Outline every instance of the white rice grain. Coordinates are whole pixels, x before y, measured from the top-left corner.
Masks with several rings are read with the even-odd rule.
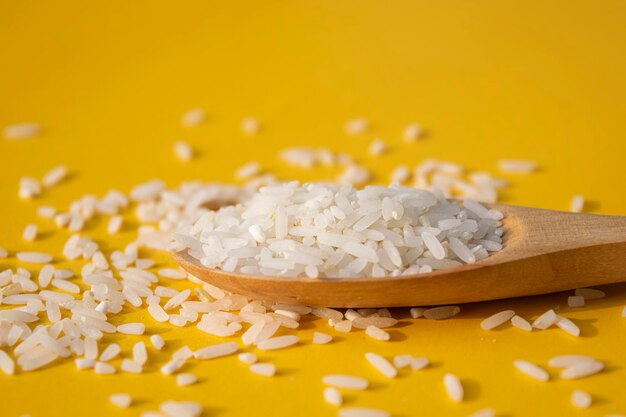
[[[409,312],[412,318],[416,319],[417,318],[423,317],[424,313],[427,309],[426,308],[422,308],[414,307],[409,310]]]
[[[67,175],[68,171],[66,165],[58,165],[50,170],[43,176],[42,180],[42,184],[46,187],[51,187],[63,181]]]
[[[32,199],[37,197],[41,194],[42,190],[41,185],[38,180],[30,177],[22,177],[19,181],[18,196],[23,199]]]
[[[381,373],[385,376],[389,378],[395,378],[397,375],[397,369],[386,359],[382,356],[375,353],[369,352],[365,354],[366,360],[375,368]]]
[[[373,325],[369,325],[366,329],[365,333],[369,336],[377,340],[384,341],[389,341],[390,339],[390,334],[384,330],[381,329]]]
[[[165,375],[170,375],[174,373],[179,369],[183,367],[186,361],[181,359],[173,359],[163,365],[160,369],[160,372]],[[139,367],[141,366],[137,364],[135,364]],[[133,363],[135,362],[130,361]]]
[[[366,389],[369,385],[367,380],[363,378],[353,376],[336,374],[331,374],[323,377],[322,382],[327,385],[339,388],[349,389],[362,390]]]
[[[252,161],[247,163],[236,170],[235,177],[240,180],[248,179],[252,178],[256,176],[261,172],[261,168],[260,164],[256,161]]]
[[[390,414],[386,411],[378,409],[373,408],[359,407],[351,407],[349,408],[344,408],[340,409],[338,413],[338,417],[390,417]]]
[[[114,374],[115,372],[115,368],[111,365],[107,363],[97,361],[94,366],[94,371],[96,374],[107,375]]]
[[[165,345],[165,341],[163,339],[160,335],[151,335],[150,338],[150,340],[152,344],[157,350],[161,350]]]
[[[121,347],[116,343],[111,343],[111,344],[107,346],[101,354],[100,353],[99,361],[103,362],[107,362],[112,359],[114,359],[121,351]]]
[[[107,232],[110,234],[114,234],[118,233],[121,229],[123,221],[123,218],[119,215],[114,215],[109,221],[107,227]]]
[[[249,352],[243,352],[237,355],[238,360],[246,364],[250,365],[256,363],[258,358],[256,354]]]
[[[54,258],[50,255],[45,253],[39,252],[18,252],[16,255],[17,259],[20,261],[29,263],[44,264],[50,263]]]
[[[172,358],[175,359],[187,360],[193,357],[193,351],[186,345],[184,345],[172,354]]]
[[[412,358],[411,361],[410,365],[412,370],[420,370],[426,367],[430,364],[430,361],[426,358],[420,357],[416,357],[418,358]]]
[[[589,288],[580,288],[575,290],[575,295],[584,297],[585,300],[590,300],[604,298],[607,294],[602,291],[597,289]]]
[[[373,156],[378,156],[384,154],[387,150],[387,146],[383,140],[381,139],[374,139],[370,144],[368,150],[369,154]]]
[[[544,330],[557,323],[558,317],[554,311],[554,310],[550,309],[538,317],[532,324],[533,328]]]
[[[164,322],[168,321],[170,317],[168,313],[158,304],[158,303],[154,302],[149,304],[147,309],[152,318],[158,322]]]
[[[81,358],[77,358],[75,361],[76,368],[79,370],[91,369],[95,366],[95,361],[91,359]]]
[[[188,278],[187,277],[187,273],[186,272],[179,269],[169,268],[163,268],[158,271],[158,275],[162,277],[172,279],[178,279],[176,280]]]
[[[360,117],[357,117],[346,122],[345,127],[345,132],[350,135],[359,135],[364,133],[368,130],[369,126],[369,122],[365,119]]]
[[[31,355],[25,354],[18,358],[18,364],[20,364],[22,371],[26,372],[35,370],[43,367],[49,364],[58,358],[58,355],[52,352],[51,352],[40,346],[40,347],[32,350],[28,353],[34,353]],[[27,359],[23,359],[27,356],[30,357]]]
[[[28,224],[23,231],[22,236],[23,239],[27,241],[34,241],[37,237],[38,229],[36,225],[34,224]]]
[[[401,184],[407,182],[410,178],[411,174],[409,168],[404,165],[400,165],[395,167],[390,176],[390,181],[392,184],[396,183]]]
[[[455,316],[460,313],[460,307],[456,306],[444,306],[440,307],[436,307],[425,310],[423,314],[426,319],[430,319],[439,320],[447,319]]]
[[[80,293],[80,287],[77,285],[71,282],[65,280],[53,278],[51,282],[52,286],[61,290],[64,291],[77,294]]]
[[[585,298],[582,296],[569,296],[567,300],[568,302],[568,306],[573,308],[584,307],[585,303]]]
[[[422,135],[423,131],[421,127],[418,123],[413,122],[413,123],[408,124],[405,128],[403,132],[403,137],[406,141],[411,142],[413,142],[419,139]]]
[[[192,108],[184,113],[181,117],[180,123],[184,127],[194,127],[199,125],[203,123],[206,119],[206,113],[204,109],[200,108]]]
[[[172,147],[174,154],[180,161],[184,162],[188,162],[192,160],[194,156],[194,151],[190,144],[183,140],[179,140],[174,142]]]
[[[109,395],[109,402],[119,408],[129,408],[132,402],[132,399],[130,395],[125,393],[118,393],[114,394]]]
[[[39,136],[41,132],[41,128],[39,124],[32,122],[23,122],[21,123],[17,123],[5,126],[3,130],[3,135],[5,139],[12,140],[17,140],[28,139],[33,138]]]
[[[343,402],[343,398],[340,392],[335,388],[331,387],[328,387],[324,389],[323,394],[324,400],[329,404],[336,406],[341,406]]]
[[[120,368],[123,371],[129,373],[139,374],[143,372],[143,369],[141,365],[137,363],[130,359],[123,359]]]
[[[2,370],[5,374],[9,375],[13,375],[15,370],[15,364],[12,358],[4,351],[0,349],[0,370]]]
[[[165,415],[169,417],[200,417],[203,411],[202,405],[196,402],[188,401],[166,401],[161,403],[159,407],[160,411]]]
[[[500,171],[508,173],[529,173],[534,172],[537,168],[537,164],[533,161],[529,160],[515,159],[502,159],[498,161],[498,166]]]
[[[96,360],[98,356],[98,344],[96,340],[94,338],[90,337],[86,337],[84,340],[84,355],[86,359]]]
[[[37,209],[37,215],[43,218],[50,219],[54,218],[54,217],[57,213],[55,208],[52,206],[39,206]]]
[[[53,278],[55,273],[55,269],[52,265],[48,264],[43,266],[38,275],[38,283],[41,288],[44,288],[48,286]]]
[[[566,332],[571,335],[577,337],[580,335],[580,330],[578,326],[573,322],[570,319],[560,316],[557,317],[556,326],[558,327]]]
[[[495,411],[491,408],[483,408],[469,415],[468,417],[495,417]]]
[[[370,171],[366,168],[362,166],[354,164],[351,164],[346,166],[345,170],[337,177],[337,182],[340,184],[348,184],[357,186],[362,185],[369,181],[371,177]]]
[[[181,373],[183,374],[177,374],[176,378],[176,382],[178,386],[188,386],[196,383],[198,379],[195,375],[186,373]]]
[[[491,330],[505,323],[511,319],[515,316],[515,311],[511,310],[506,310],[495,314],[482,321],[480,325],[483,330]]]
[[[255,135],[259,132],[261,127],[259,121],[256,119],[252,117],[246,117],[240,122],[240,127],[243,133],[250,135]]]
[[[407,354],[401,354],[403,355],[398,355],[394,356],[393,360],[393,364],[397,369],[401,369],[410,366],[413,358],[411,355]]]
[[[138,364],[143,366],[146,362],[148,358],[146,347],[144,342],[142,341],[141,341],[134,344],[132,352],[133,352],[133,361]]]
[[[511,318],[511,324],[515,327],[528,332],[532,331],[532,325],[526,320],[520,316],[516,315]]]
[[[540,381],[548,381],[550,375],[544,369],[530,362],[523,360],[516,360],[512,362],[516,368],[521,372],[531,377]]]
[[[39,319],[36,315],[23,311],[15,309],[9,309],[7,310],[0,310],[0,321],[17,322],[21,322],[25,323],[37,321]]]
[[[340,320],[343,318],[343,313],[337,310],[331,308],[323,307],[313,307],[311,313],[316,316],[327,319]]]
[[[254,363],[249,366],[250,371],[256,374],[264,376],[272,377],[274,376],[276,372],[276,368],[274,364],[264,363]]]
[[[130,196],[131,200],[136,202],[147,201],[151,200],[157,197],[161,192],[165,190],[165,184],[160,180],[150,180],[134,187],[131,191]]]
[[[289,310],[284,310],[280,308],[276,308],[272,305],[272,311],[273,309],[275,313],[289,318],[293,320],[299,321],[302,317],[303,316],[299,313],[295,311]]]
[[[562,355],[553,357],[548,361],[548,365],[554,367],[566,368],[575,365],[579,363],[588,362],[593,362],[596,360],[590,356],[580,355]]]
[[[205,347],[195,351],[193,356],[197,359],[212,359],[220,357],[229,355],[234,353],[240,348],[237,344],[233,342],[227,342],[229,343],[218,344]]]
[[[463,401],[464,394],[464,390],[460,380],[456,375],[449,373],[444,375],[443,382],[444,386],[448,395],[451,400],[455,402],[459,402]]]
[[[124,334],[133,335],[140,335],[144,333],[145,329],[145,325],[142,323],[128,323],[117,326],[117,332]]]
[[[314,332],[313,335],[313,341],[312,339],[313,344],[326,344],[332,341],[332,336],[325,333],[319,332]]]
[[[604,368],[604,363],[597,361],[586,361],[577,363],[566,368],[561,372],[560,377],[563,379],[576,379],[592,375],[601,372]]]
[[[432,233],[426,232],[421,232],[421,236],[424,243],[435,259],[439,259],[440,260],[445,258],[445,250],[438,239]]]
[[[191,289],[185,289],[169,299],[163,307],[163,309],[167,311],[171,310],[180,305],[189,297],[191,293]]]
[[[570,202],[570,212],[577,213],[579,213],[583,211],[585,203],[585,200],[583,195],[578,194],[573,196]]]
[[[592,396],[588,393],[584,391],[580,390],[573,390],[571,397],[571,402],[574,406],[578,408],[585,409],[590,407],[592,403]]]
[[[280,336],[268,339],[261,342],[257,344],[257,348],[261,350],[271,350],[280,349],[291,346],[299,342],[298,336],[292,335],[286,335],[284,336]]]

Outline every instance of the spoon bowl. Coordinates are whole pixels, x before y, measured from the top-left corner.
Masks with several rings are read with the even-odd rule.
[[[476,263],[429,273],[393,277],[371,278],[301,278],[257,276],[234,273],[204,267],[200,262],[183,251],[174,254],[174,258],[183,269],[200,279],[228,291],[254,299],[312,306],[343,307],[389,307],[455,304],[550,293],[584,287],[626,281],[626,217],[582,214],[499,204],[494,204],[489,206],[505,214],[503,221],[503,249]]]

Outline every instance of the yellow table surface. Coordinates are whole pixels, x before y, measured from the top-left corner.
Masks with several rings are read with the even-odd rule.
[[[624,116],[626,89],[626,3],[622,1],[371,1],[165,2],[161,1],[43,2],[21,0],[0,2],[0,126],[30,120],[41,123],[45,131],[38,139],[0,142],[0,245],[12,252],[36,248],[60,255],[59,246],[69,234],[34,216],[37,205],[50,203],[60,208],[87,192],[102,195],[111,187],[127,191],[138,182],[157,177],[173,186],[186,179],[233,181],[233,170],[254,158],[280,177],[305,180],[334,178],[338,170],[327,168],[305,171],[285,167],[275,155],[287,145],[323,146],[353,154],[384,183],[396,163],[415,164],[430,157],[458,162],[472,169],[495,170],[498,157],[531,158],[542,166],[532,175],[503,175],[511,183],[502,196],[504,202],[567,210],[572,194],[586,195],[590,212],[626,215],[626,122]],[[371,390],[346,394],[346,406],[384,407],[395,416],[464,416],[489,405],[503,417],[626,414],[626,319],[620,316],[626,301],[626,285],[605,286],[608,296],[578,309],[567,308],[567,293],[463,306],[458,318],[441,322],[407,319],[404,310],[393,313],[403,318],[388,344],[370,339],[361,330],[346,334],[336,333],[321,320],[306,320],[298,334],[304,342],[293,349],[259,354],[279,367],[277,377],[270,379],[252,374],[234,357],[191,364],[185,369],[201,377],[199,384],[183,388],[157,369],[183,343],[195,348],[224,340],[204,334],[192,326],[180,330],[155,323],[143,310],[115,318],[117,322],[141,319],[148,323],[147,332],[162,334],[169,346],[163,353],[150,352],[152,359],[145,374],[105,376],[78,370],[68,362],[32,373],[0,374],[1,415],[6,417],[105,416],[135,416],[167,399],[200,401],[207,416],[334,416],[335,408],[323,402],[321,377],[328,373],[358,374],[371,380]],[[608,369],[600,375],[574,381],[559,380],[554,369],[547,384],[532,380],[513,369],[512,360],[522,358],[544,365],[551,356],[570,353],[589,354],[605,362]],[[583,329],[578,339],[558,329],[528,333],[509,327],[489,332],[479,329],[480,320],[508,307],[529,319],[556,305]],[[402,371],[396,380],[387,380],[366,364],[363,354],[372,350],[388,357],[405,352],[430,358],[433,366],[419,372]],[[23,201],[17,198],[17,181],[23,174],[39,177],[60,162],[70,167],[72,177],[34,201]],[[467,393],[465,402],[456,405],[447,398],[441,380],[445,371],[460,375]],[[111,250],[134,238],[130,230],[113,239],[105,236],[103,219],[85,231]],[[208,121],[195,129],[183,129],[179,122],[182,112],[197,106],[207,109]],[[188,165],[174,159],[171,146],[174,140],[187,139],[200,155]],[[345,136],[342,125],[353,116],[368,117],[372,130],[358,138]],[[417,120],[429,131],[426,139],[409,145],[400,138],[404,125]],[[595,402],[589,410],[573,409],[569,399],[573,388],[591,392]],[[112,392],[129,392],[138,402],[129,410],[116,410],[106,400]],[[263,122],[263,132],[253,138],[240,133],[239,121],[250,114]],[[390,153],[377,159],[366,155],[367,143],[377,136],[390,143]],[[25,243],[20,238],[24,225],[34,220],[45,234],[35,243]],[[315,328],[337,336],[331,345],[315,346],[309,343]],[[121,342],[125,355],[138,337],[116,336],[104,340]],[[0,259],[0,269],[18,266],[14,259]],[[58,263],[79,270],[81,263]],[[164,255],[159,265],[172,264]]]

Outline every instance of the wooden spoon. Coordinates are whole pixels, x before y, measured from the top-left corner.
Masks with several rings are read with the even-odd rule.
[[[364,278],[318,279],[254,276],[227,272],[203,267],[200,262],[183,251],[174,255],[176,261],[189,273],[220,288],[255,299],[315,306],[342,307],[383,307],[455,304],[549,293],[589,286],[626,281],[626,217],[581,214],[498,204],[490,206],[504,213],[504,248],[481,261],[456,268],[415,275],[379,278]]]

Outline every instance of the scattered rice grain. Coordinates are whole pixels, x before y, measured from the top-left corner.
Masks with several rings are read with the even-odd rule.
[[[563,379],[576,379],[592,375],[601,372],[604,368],[604,363],[597,361],[583,361],[585,362],[580,362],[566,368],[561,372],[560,377]]]
[[[128,394],[123,393],[119,393],[117,394],[110,394],[109,399],[110,403],[120,408],[127,408],[131,406],[132,400],[131,396]]]
[[[495,314],[486,319],[482,321],[480,325],[483,330],[491,330],[505,323],[515,316],[515,311],[511,310],[506,310]]]
[[[523,360],[516,360],[512,362],[516,368],[521,372],[531,377],[540,381],[548,381],[550,375],[544,369],[530,362]]]
[[[352,407],[340,409],[338,413],[338,417],[390,417],[390,414],[386,411],[378,409],[373,408],[361,407]]]
[[[57,184],[62,181],[67,175],[68,170],[66,166],[62,165],[58,165],[47,172],[44,176],[42,180],[42,184],[46,187],[51,187]]]
[[[336,388],[330,387],[328,387],[324,389],[323,394],[324,400],[328,403],[335,406],[341,406],[343,402],[343,399],[341,394]]]
[[[33,138],[39,135],[41,131],[40,125],[36,123],[30,122],[23,122],[21,123],[17,123],[5,126],[3,130],[3,135],[5,139],[12,140],[17,140],[28,139]]]
[[[584,297],[585,300],[590,300],[604,298],[607,294],[602,291],[597,289],[589,288],[580,288],[575,290],[575,295]]]
[[[578,213],[582,212],[584,208],[585,202],[584,196],[583,196],[579,194],[573,196],[570,202],[570,212],[577,213]]]
[[[256,374],[265,376],[272,377],[274,376],[276,372],[276,368],[274,364],[264,363],[254,363],[249,366],[250,371]]]
[[[362,390],[366,389],[369,385],[367,380],[363,378],[353,376],[336,374],[331,374],[323,377],[322,382],[327,385],[339,388]]]
[[[511,318],[511,324],[515,327],[528,332],[532,331],[532,325],[526,320],[520,316],[516,315]]]
[[[197,378],[195,375],[186,373],[180,373],[182,374],[177,374],[176,378],[176,382],[178,386],[188,386],[196,383],[197,382]]]
[[[446,373],[443,378],[444,386],[450,399],[455,402],[459,402],[463,401],[464,394],[464,390],[460,380],[456,375],[450,373]]]
[[[571,397],[571,401],[574,406],[578,408],[585,409],[590,407],[592,403],[592,396],[588,393],[584,391],[580,390],[573,390]]]
[[[366,329],[365,333],[369,336],[377,340],[385,341],[389,341],[390,339],[390,334],[387,332],[373,325],[369,325]]]
[[[365,359],[381,373],[385,376],[389,378],[395,378],[397,375],[397,370],[387,359],[380,355],[372,352],[365,353]]]
[[[441,307],[437,307],[428,309],[423,312],[423,316],[428,319],[432,319],[437,320],[447,319],[455,316],[460,313],[460,306],[443,306]]]

